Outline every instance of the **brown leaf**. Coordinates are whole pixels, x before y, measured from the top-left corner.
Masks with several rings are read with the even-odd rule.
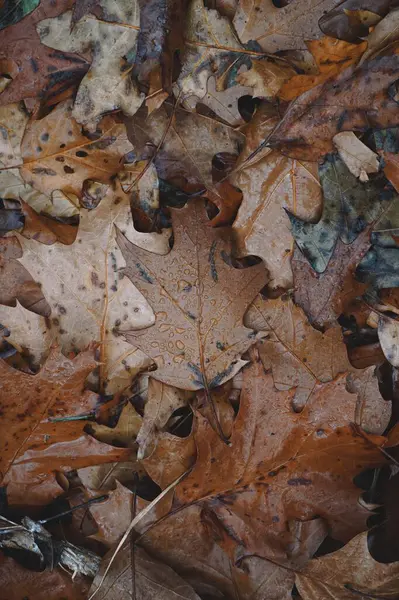
[[[339,3],[337,7],[321,17],[319,24],[322,31],[327,35],[351,42],[357,43],[369,33],[369,29],[380,21],[397,2],[397,0],[364,0],[360,3],[355,0],[345,0]]]
[[[399,563],[383,564],[375,561],[369,553],[367,541],[367,532],[358,535],[344,547],[336,552],[311,561],[302,572],[296,575],[296,584],[301,595],[308,600],[352,600],[356,597],[386,599],[392,599],[397,597],[399,593],[398,577],[399,573]]]
[[[319,40],[306,41],[306,45],[313,56],[319,71],[318,75],[296,75],[283,85],[278,95],[282,99],[286,101],[290,101],[296,98],[303,93],[318,85],[323,83],[336,76],[348,67],[357,63],[367,47],[367,41],[360,44],[351,44],[347,42],[328,37],[324,37]]]
[[[243,192],[243,200],[234,224],[234,231],[240,257],[251,254],[261,257],[269,271],[271,280],[269,286],[273,288],[288,288],[292,286],[292,274],[290,259],[293,243],[289,220],[285,208],[306,220],[313,220],[318,217],[322,206],[322,197],[316,166],[301,160],[290,160],[279,152],[266,148],[251,158],[252,154],[272,131],[278,121],[277,111],[273,106],[266,104],[259,108],[246,128],[246,145],[239,157],[234,173],[229,180]]]
[[[55,93],[67,93],[63,100],[73,94],[89,67],[89,62],[83,57],[77,55],[58,52],[41,44],[36,29],[36,23],[45,18],[54,17],[64,12],[73,4],[71,0],[58,0],[56,4],[49,0],[41,0],[40,6],[25,18],[16,24],[3,29],[0,33],[0,58],[1,74],[10,74],[12,81],[0,95],[0,105],[4,105],[22,100],[26,98],[31,98],[39,102]]]
[[[185,208],[172,211],[174,242],[173,250],[161,261],[156,256],[131,244],[122,234],[118,233],[118,242],[127,264],[125,273],[134,283],[149,302],[155,314],[155,325],[138,333],[126,333],[125,338],[132,344],[140,348],[155,361],[157,368],[151,375],[160,381],[184,389],[212,389],[232,377],[244,363],[239,357],[256,340],[253,332],[242,325],[242,318],[248,304],[268,280],[263,265],[259,264],[246,269],[235,269],[229,265],[230,255],[230,244],[227,231],[210,228],[203,202],[189,202]]]
[[[367,49],[362,58],[360,64],[381,53],[399,39],[399,30],[398,26],[399,20],[399,8],[388,13],[376,26],[367,37]]]
[[[253,61],[251,69],[238,75],[237,80],[241,85],[253,87],[253,97],[269,98],[273,98],[278,95],[282,98],[281,91],[281,87],[284,91],[285,87],[291,88],[291,82],[294,78],[295,70],[285,62],[274,62],[270,60],[259,60]]]
[[[130,402],[127,402],[121,413],[117,423],[115,427],[108,427],[108,426],[95,423],[90,426],[90,434],[98,440],[105,443],[116,446],[132,448],[136,446],[136,438],[142,422],[142,418],[133,407]]]
[[[299,415],[290,408],[293,391],[279,392],[273,387],[272,375],[264,373],[263,366],[257,362],[244,371],[244,380],[239,413],[235,421],[229,447],[223,443],[204,419],[198,417],[195,437],[198,459],[194,469],[175,490],[175,507],[181,507],[200,502],[213,513],[215,518],[231,537],[233,544],[237,544],[236,557],[254,554],[265,557],[283,557],[291,536],[287,532],[287,522],[293,519],[308,520],[317,515],[326,519],[334,537],[346,540],[364,528],[367,511],[358,505],[359,492],[353,483],[352,478],[365,467],[384,463],[378,447],[385,439],[373,435],[374,446],[355,433],[349,423],[354,420],[357,398],[345,390],[345,377],[341,376],[329,383],[316,386],[304,410]]]
[[[303,48],[305,40],[317,39],[321,34],[318,23],[321,16],[339,4],[341,0],[304,0],[291,2],[286,6],[279,8],[270,0],[240,0],[233,24],[242,43],[256,40],[264,51],[272,53],[284,50]]]
[[[81,196],[83,180],[91,179],[106,183],[121,169],[125,154],[131,151],[132,147],[127,138],[125,127],[117,123],[110,117],[105,117],[98,126],[96,133],[92,135],[87,133],[72,117],[72,107],[70,101],[61,104],[42,120],[32,122],[27,126],[22,143],[22,151],[23,165],[20,171],[23,179],[42,193],[51,193],[55,188]]]
[[[334,79],[318,86],[303,94],[291,104],[280,123],[269,139],[269,144],[291,157],[306,160],[315,161],[325,154],[333,150],[332,138],[341,131],[364,131],[370,128],[378,128],[391,127],[399,124],[398,104],[388,96],[388,88],[397,78],[399,63],[399,54],[377,58],[365,63],[357,69],[350,67]]]
[[[21,598],[29,598],[29,600],[68,600],[87,600],[87,595],[90,583],[90,579],[80,576],[73,580],[71,575],[60,568],[57,568],[52,571],[47,569],[43,572],[32,571],[23,567],[11,557],[6,557],[0,553],[0,600],[21,600]]]
[[[213,226],[218,226],[229,225],[234,219],[241,204],[243,196],[242,192],[232,185],[226,180],[225,180],[214,185],[214,190],[209,190],[203,195],[219,208],[219,213],[211,220],[210,224]]]
[[[158,434],[156,447],[150,455],[142,461],[144,467],[152,479],[163,489],[164,489],[194,464],[196,456],[196,446],[194,438],[192,434],[185,438],[178,437],[166,432]]]
[[[174,600],[179,597],[189,600],[200,600],[190,585],[185,582],[168,566],[150,557],[142,548],[134,547],[134,560],[132,554],[132,547],[129,540],[122,548],[112,565],[105,581],[96,594],[97,600],[120,600],[122,593],[133,597],[132,586],[135,591],[135,597],[144,600],[150,600],[154,598],[161,600]],[[112,550],[106,556],[90,590],[92,594],[98,587],[109,560],[112,556]]]
[[[321,274],[316,274],[300,251],[296,248],[291,263],[294,275],[294,283],[295,287],[294,298],[295,302],[303,309],[312,325],[321,329],[335,325],[337,319],[347,308],[355,297],[361,296],[367,286],[355,280],[354,273],[357,265],[370,247],[369,230],[364,230],[351,245],[347,245],[338,240],[326,271]]]
[[[53,349],[48,359],[38,374],[32,375],[18,371],[2,361],[0,362],[1,380],[1,402],[2,418],[8,423],[1,440],[0,467],[3,484],[7,486],[7,496],[10,504],[45,504],[62,492],[62,488],[56,483],[55,476],[56,471],[69,470],[112,461],[126,459],[129,454],[128,449],[118,449],[101,443],[83,432],[84,421],[51,422],[50,418],[78,415],[87,413],[95,409],[98,402],[98,395],[84,390],[85,379],[96,364],[93,358],[93,350],[88,350],[71,360],[62,355],[57,349]]]

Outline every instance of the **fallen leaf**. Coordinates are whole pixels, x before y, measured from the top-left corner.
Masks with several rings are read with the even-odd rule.
[[[239,256],[254,255],[261,257],[270,273],[270,287],[287,289],[292,286],[292,273],[290,262],[292,243],[289,221],[285,208],[304,219],[313,220],[319,216],[322,203],[321,191],[316,166],[299,160],[290,160],[279,153],[266,148],[251,158],[264,138],[268,136],[278,122],[277,111],[270,105],[259,108],[245,130],[246,136],[246,144],[237,162],[234,173],[229,180],[243,192],[243,200],[233,226]]]
[[[7,497],[10,505],[21,504],[26,505],[45,504],[63,492],[55,478],[56,472],[128,458],[129,450],[115,448],[97,441],[83,432],[84,421],[53,422],[49,419],[88,413],[95,408],[99,400],[97,394],[84,390],[84,383],[86,378],[96,365],[92,349],[78,355],[75,359],[71,360],[62,355],[57,349],[53,349],[39,373],[35,375],[27,374],[14,369],[3,361],[0,362],[1,378],[1,393],[3,418],[7,420],[7,429],[3,432],[0,468],[2,475],[2,483],[7,486]]]
[[[235,269],[229,265],[230,245],[226,232],[209,227],[203,201],[189,203],[185,208],[172,210],[174,246],[161,262],[155,255],[133,245],[120,232],[116,238],[126,261],[125,275],[132,280],[151,305],[155,314],[155,325],[137,334],[133,332],[125,333],[125,339],[142,350],[156,362],[157,370],[152,373],[152,377],[167,384],[189,390],[203,389],[210,390],[232,377],[245,363],[239,357],[256,339],[254,333],[242,325],[242,318],[247,306],[267,280],[266,272],[261,264],[245,269]]]
[[[282,61],[278,62],[274,62],[270,60],[261,60],[253,61],[251,69],[242,73],[237,76],[237,81],[242,85],[252,87],[253,91],[252,93],[254,97],[268,98],[270,99],[276,97],[279,93],[281,88],[287,86],[287,81],[291,90],[291,82],[295,75],[295,70],[288,64]]]
[[[118,462],[95,465],[78,469],[78,475],[84,487],[88,490],[96,491],[98,493],[108,492],[114,490],[118,482],[124,485],[130,485],[133,480],[134,473],[140,473],[142,469],[133,455],[133,460],[122,461]]]
[[[272,369],[274,385],[278,390],[286,391],[295,387],[293,402],[294,410],[301,410],[304,406],[318,384],[332,381],[338,374],[352,370],[347,358],[347,352],[340,327],[332,327],[324,334],[312,327],[307,320],[303,310],[295,305],[289,297],[285,296],[275,300],[263,298],[259,295],[249,309],[245,316],[245,324],[257,331],[267,332],[267,336],[258,343],[259,354],[265,369]]]
[[[381,395],[379,389],[378,379],[376,375],[376,370],[374,366],[369,367],[361,370],[352,370],[347,379],[347,388],[350,392],[357,393],[358,399],[355,421],[368,433],[373,433],[382,435],[388,427],[392,413],[392,405],[391,401],[384,400]]]
[[[157,597],[161,600],[175,600],[176,596],[188,600],[200,600],[195,591],[168,566],[152,558],[141,548],[132,546],[129,540],[122,548],[117,558],[113,563],[103,585],[99,587],[104,572],[112,555],[112,551],[105,557],[99,572],[94,580],[90,593],[97,591],[96,596],[99,600],[119,600],[123,591],[133,589],[136,597],[145,600]]]
[[[312,325],[322,330],[335,325],[339,316],[345,312],[354,298],[360,296],[365,292],[366,286],[355,278],[356,269],[370,248],[370,232],[366,230],[360,234],[352,244],[348,245],[338,240],[325,272],[321,274],[316,273],[298,248],[295,249],[292,259],[291,264],[294,275],[294,302],[303,309]]]
[[[306,44],[314,59],[319,71],[317,75],[310,75],[306,74],[296,75],[284,83],[278,94],[281,99],[286,101],[290,101],[296,98],[300,95],[316,86],[325,82],[336,76],[348,67],[357,63],[367,48],[367,41],[360,44],[353,44],[340,40],[335,39],[327,36],[317,40],[307,41]]]
[[[26,128],[21,147],[23,163],[19,171],[25,181],[39,191],[49,195],[55,188],[81,197],[83,180],[90,179],[106,183],[123,167],[124,156],[132,150],[124,125],[117,123],[110,117],[105,117],[98,126],[95,134],[86,133],[72,116],[72,107],[70,101],[60,104],[50,114],[39,121],[33,121]]]
[[[36,27],[42,43],[58,51],[80,53],[92,50],[93,58],[90,68],[80,84],[75,101],[72,115],[80,123],[85,125],[92,131],[96,131],[96,124],[106,112],[121,110],[128,115],[133,115],[142,104],[144,97],[138,90],[136,83],[129,76],[130,65],[125,56],[135,52],[140,24],[140,14],[138,0],[133,3],[128,0],[119,1],[117,8],[112,0],[101,0],[100,5],[104,14],[103,19],[96,19],[92,14],[86,14],[72,27],[72,11],[67,11],[57,18],[42,20]]]
[[[370,27],[375,26],[387,13],[396,0],[366,0],[360,3],[355,0],[346,0],[339,3],[337,7],[331,10],[320,18],[319,25],[321,30],[327,35],[351,42],[355,43],[361,41],[361,39],[368,35]]]
[[[210,224],[213,226],[218,226],[229,225],[233,221],[242,202],[243,197],[242,192],[235,187],[229,182],[229,181],[225,180],[215,184],[214,190],[207,190],[203,196],[211,201],[219,210],[218,214],[212,219]]]
[[[350,172],[344,162],[336,155],[327,155],[325,162],[319,168],[319,175],[323,190],[324,201],[323,212],[318,223],[308,223],[289,213],[293,235],[298,246],[315,271],[319,273],[325,273],[339,238],[345,244],[350,244],[354,242],[357,236],[382,214],[389,206],[395,195],[391,189],[384,189],[384,194],[381,194],[381,188],[384,184],[384,180],[373,179],[373,181],[361,182]]]
[[[86,600],[90,584],[89,578],[79,577],[76,579],[72,579],[71,575],[60,568],[55,569],[51,571],[47,569],[43,572],[34,571],[23,567],[11,557],[6,557],[0,553],[0,600],[21,600],[21,598],[28,598],[31,600],[48,600],[50,597],[55,600]]]
[[[189,469],[194,465],[196,457],[196,445],[194,437],[191,433],[187,438],[181,438],[166,432],[158,433],[156,447],[151,454],[142,461],[144,468],[153,480],[163,489],[169,485],[180,475]]]
[[[2,4],[0,12],[0,29],[4,29],[4,28],[17,23],[27,15],[33,11],[39,4],[41,0],[21,0],[15,4],[6,0]]]
[[[101,442],[116,446],[132,448],[136,446],[136,438],[142,423],[142,418],[128,401],[122,410],[122,411],[115,427],[108,427],[108,426],[96,423],[91,424],[89,428],[91,435]]]
[[[313,560],[296,577],[296,585],[301,595],[308,600],[352,600],[357,595],[366,598],[394,598],[399,594],[398,583],[399,563],[383,564],[375,561],[369,553],[367,541],[367,532],[359,534],[344,547],[336,552]]]
[[[386,358],[393,366],[398,367],[399,365],[399,323],[388,316],[380,315],[378,323],[378,335],[380,344]]]
[[[375,27],[367,37],[367,48],[360,62],[361,65],[367,60],[381,53],[399,39],[399,10],[397,9],[388,13]]]
[[[365,131],[371,128],[381,129],[398,125],[398,103],[389,97],[388,88],[396,80],[399,61],[399,55],[377,57],[358,68],[349,67],[337,77],[304,93],[291,104],[280,123],[268,140],[268,144],[279,149],[290,157],[305,160],[316,161],[322,156],[333,150],[332,138],[342,131]]]
[[[385,438],[371,436],[374,446],[351,430],[350,423],[354,419],[357,401],[356,394],[349,394],[345,387],[345,376],[341,376],[331,382],[317,385],[302,412],[297,414],[290,408],[294,390],[284,392],[274,389],[272,374],[265,374],[262,364],[256,363],[244,370],[244,380],[239,412],[235,421],[229,447],[223,443],[206,421],[198,416],[195,437],[198,459],[191,473],[176,488],[173,508],[182,510],[198,502],[213,514],[215,520],[231,539],[236,561],[253,554],[283,562],[291,538],[287,531],[287,522],[293,519],[308,520],[317,515],[327,520],[333,538],[347,540],[364,528],[368,512],[358,504],[359,493],[352,481],[353,477],[365,467],[383,463],[378,447]]]
[[[399,248],[393,247],[381,247],[375,244],[367,252],[357,267],[355,273],[356,277],[360,282],[369,284],[376,290],[399,287],[399,272],[398,268],[399,260]]]
[[[189,188],[189,191],[197,191],[206,188],[212,188],[212,159],[216,153],[223,152],[238,154],[240,145],[245,137],[231,127],[218,122],[208,117],[178,109],[171,113],[170,107],[164,105],[161,109],[156,111],[146,118],[142,115],[138,114],[127,122],[127,129],[129,137],[136,151],[138,160],[149,157],[140,155],[148,153],[148,145],[152,145],[155,150],[161,144],[159,150],[155,152],[154,162],[159,178],[174,184],[181,189]]]
[[[1,72],[11,77],[5,90],[0,95],[0,104],[4,105],[26,99],[32,99],[34,105],[40,105],[53,95],[52,102],[59,93],[73,94],[89,67],[89,62],[83,57],[72,54],[57,52],[42,45],[36,31],[36,23],[44,18],[56,17],[71,6],[72,0],[58,0],[56,4],[49,0],[41,0],[40,5],[28,16],[16,24],[8,27],[0,32],[0,58]],[[15,2],[11,4],[17,6]]]
[[[371,150],[362,142],[361,142],[353,132],[343,132],[334,136],[333,141],[341,159],[346,165],[352,174],[363,182],[368,181],[368,173],[378,173],[380,166],[378,159],[378,155]]]
[[[384,173],[398,192],[399,188],[399,128],[392,128],[374,132],[374,138],[377,150],[382,159],[382,162]]]
[[[117,181],[115,188],[110,190],[95,211],[82,210],[78,234],[74,243],[69,248],[59,243],[48,246],[17,236],[23,250],[23,255],[19,260],[19,269],[25,268],[39,285],[52,311],[41,317],[20,307],[9,309],[0,306],[0,322],[7,325],[12,332],[9,341],[19,348],[24,347],[31,355],[34,364],[39,364],[51,345],[56,341],[67,352],[81,350],[94,340],[101,342],[99,376],[100,384],[110,394],[129,385],[133,376],[149,362],[144,355],[121,338],[121,332],[151,325],[154,319],[152,311],[143,297],[127,278],[121,280],[119,271],[125,264],[115,240],[115,224],[127,238],[158,253],[153,256],[159,261],[159,253],[169,252],[168,240],[170,233],[167,229],[161,234],[149,234],[137,232],[133,226],[128,195],[124,194]],[[150,169],[147,176],[151,183],[153,175]]]
[[[250,65],[251,52],[245,49],[239,41],[232,25],[229,19],[220,15],[217,10],[205,8],[203,0],[191,0],[189,5],[185,38],[185,47],[182,57],[182,69],[174,87],[175,94],[188,109],[193,110],[199,101],[209,106],[219,116],[233,125],[235,124],[229,116],[229,110],[225,110],[234,102],[227,93],[225,103],[209,102],[207,96],[210,91],[208,84],[209,77],[213,76],[215,83],[215,92],[221,92],[235,83],[235,74],[242,64]],[[189,103],[185,100],[189,98]]]
[[[304,0],[300,2],[294,1],[281,8],[276,6],[272,0],[240,0],[233,24],[242,43],[255,40],[265,52],[273,53],[284,50],[302,48],[305,40],[316,39],[322,35],[317,22],[325,13],[338,5],[341,0]]]

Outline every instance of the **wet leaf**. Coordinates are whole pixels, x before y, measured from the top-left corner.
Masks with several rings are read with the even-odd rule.
[[[229,265],[230,245],[227,232],[210,228],[203,202],[190,202],[185,208],[172,210],[174,246],[161,262],[152,254],[133,245],[120,232],[117,239],[127,265],[124,272],[134,283],[149,302],[155,314],[155,325],[137,334],[133,332],[125,333],[126,340],[138,347],[154,360],[158,367],[151,375],[162,382],[189,390],[204,389],[209,390],[232,377],[244,363],[239,357],[257,339],[253,332],[242,325],[242,318],[247,306],[267,280],[266,272],[262,264],[245,269],[235,269]]]
[[[2,418],[7,421],[7,429],[3,431],[0,469],[2,474],[2,484],[7,486],[7,497],[10,504],[34,504],[44,505],[63,491],[55,479],[56,472],[122,459],[128,456],[128,450],[115,448],[97,441],[83,432],[84,421],[53,422],[51,418],[83,414],[94,410],[98,402],[98,395],[84,390],[84,383],[86,378],[96,365],[92,349],[78,355],[75,359],[71,360],[62,355],[59,350],[54,349],[37,375],[23,373],[14,369],[3,361],[0,362],[1,376],[1,400]]]
[[[132,115],[138,110],[144,98],[139,92],[136,84],[129,76],[130,66],[126,56],[135,52],[140,24],[138,1],[132,2],[125,0],[119,1],[117,7],[112,0],[101,0],[100,5],[104,14],[103,20],[97,19],[91,14],[85,15],[72,27],[72,11],[65,12],[58,18],[42,20],[36,27],[42,43],[59,51],[81,53],[93,50],[93,59],[89,71],[80,84],[73,108],[73,117],[80,123],[95,131],[97,123],[105,113],[121,109],[128,115]]]
[[[344,244],[352,244],[358,235],[371,223],[377,219],[389,205],[396,195],[388,188],[381,193],[383,182],[376,180],[364,182],[359,181],[348,169],[344,162],[337,155],[328,155],[324,163],[319,168],[319,174],[323,190],[324,200],[323,210],[320,221],[316,224],[312,223],[307,223],[289,214],[294,238],[300,249],[316,272],[323,273],[327,268],[339,238]]]
[[[159,253],[169,252],[169,233],[166,229],[162,234],[147,234],[138,232],[134,229],[130,210],[129,195],[123,193],[119,183],[115,182],[94,212],[82,208],[78,236],[70,248],[60,243],[48,246],[17,236],[24,251],[17,268],[27,270],[38,284],[51,310],[39,316],[19,306],[10,309],[0,306],[0,322],[7,324],[11,330],[10,342],[29,351],[35,364],[39,364],[52,344],[57,341],[66,352],[82,350],[94,340],[101,342],[99,376],[100,384],[109,394],[129,385],[134,374],[149,363],[145,356],[121,338],[121,332],[150,325],[154,318],[151,310],[143,297],[127,278],[121,279],[120,270],[125,264],[115,240],[115,224],[131,240]],[[151,182],[151,171],[147,171]]]
[[[4,29],[4,28],[17,23],[27,15],[33,11],[39,4],[41,0],[18,0],[16,3],[12,0],[5,0],[2,4],[0,12],[0,29]]]

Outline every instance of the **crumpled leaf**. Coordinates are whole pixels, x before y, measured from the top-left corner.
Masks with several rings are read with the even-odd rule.
[[[61,189],[65,194],[72,193],[80,197],[82,190],[83,180],[91,179],[106,183],[120,170],[123,164],[124,155],[131,151],[132,147],[127,138],[125,126],[117,123],[110,117],[105,117],[99,125],[96,133],[92,135],[85,133],[72,117],[72,107],[69,101],[58,105],[56,109],[40,121],[33,121],[26,128],[21,147],[23,162],[20,172],[25,181],[39,191],[49,195],[54,189]]]
[[[347,540],[364,528],[368,512],[358,504],[359,493],[352,481],[353,477],[365,467],[381,464],[385,461],[378,449],[385,439],[371,435],[372,445],[349,426],[354,419],[357,401],[356,394],[349,394],[345,387],[345,376],[341,376],[331,382],[317,385],[302,413],[295,413],[290,406],[294,390],[284,392],[274,389],[272,375],[264,372],[263,364],[255,363],[244,370],[244,379],[239,412],[235,421],[229,447],[223,443],[206,421],[198,416],[195,437],[198,459],[192,471],[176,488],[173,509],[200,502],[205,510],[209,511],[218,527],[230,537],[231,553],[235,562],[248,554],[284,561],[291,537],[287,532],[287,522],[293,519],[308,520],[317,515],[327,520],[333,538]],[[185,537],[191,534],[185,528]]]
[[[19,306],[15,308],[0,307],[0,321],[11,329],[10,341],[18,348],[24,347],[30,353],[35,364],[39,364],[50,346],[57,341],[66,352],[81,350],[94,340],[101,342],[99,376],[100,383],[109,394],[127,386],[135,373],[149,363],[145,356],[121,338],[120,332],[150,325],[154,319],[152,311],[142,296],[127,278],[121,280],[119,271],[125,264],[115,240],[115,224],[130,239],[158,253],[153,255],[159,260],[159,255],[169,251],[168,240],[170,233],[167,229],[161,234],[149,234],[137,232],[133,226],[128,195],[124,194],[117,181],[114,189],[110,189],[98,207],[92,211],[82,209],[79,230],[75,241],[69,248],[59,243],[48,246],[17,236],[24,252],[19,262],[41,286],[41,291],[50,306],[51,314],[39,316]],[[148,176],[151,181],[152,173],[149,169]]]
[[[380,167],[377,154],[360,141],[353,132],[342,132],[333,137],[334,144],[338,151],[340,157],[344,162],[352,174],[363,182],[368,181],[368,173],[377,173]]]
[[[191,191],[197,191],[212,187],[212,159],[216,153],[223,152],[238,154],[240,145],[244,139],[243,135],[231,127],[218,122],[208,117],[178,109],[172,115],[170,107],[164,106],[146,118],[140,113],[128,121],[127,126],[128,135],[134,146],[137,156],[137,160],[148,158],[148,145],[153,148],[151,155],[163,140],[161,147],[155,153],[154,163],[156,167],[159,178],[174,184],[181,189]]]
[[[222,105],[219,107],[217,102],[209,102],[207,96],[210,91],[207,80],[214,75],[215,87],[215,92],[221,92],[235,83],[235,74],[242,64],[250,64],[250,55],[245,54],[246,50],[239,41],[228,17],[221,16],[217,10],[205,8],[203,0],[191,0],[188,11],[185,38],[185,48],[182,57],[182,67],[181,72],[174,86],[174,93],[188,109],[193,110],[199,101],[209,106],[219,116],[234,125],[234,120],[227,118],[229,114],[225,107],[233,102],[226,93],[226,106]],[[235,107],[238,102],[235,98]]]
[[[2,475],[2,484],[7,486],[7,496],[9,504],[46,504],[64,491],[55,480],[55,472],[128,458],[129,450],[117,448],[99,442],[83,432],[84,421],[51,422],[50,418],[70,416],[90,412],[95,408],[99,400],[97,394],[84,390],[84,383],[86,378],[96,365],[91,348],[71,360],[62,355],[58,349],[53,349],[39,373],[34,375],[15,370],[4,361],[0,361],[1,379],[1,409],[8,426],[3,431],[1,442],[0,467]]]
[[[11,557],[6,557],[0,554],[0,583],[1,589],[8,595],[3,597],[4,600],[20,600],[25,597],[31,600],[47,600],[50,598],[68,600],[87,600],[87,595],[89,588],[90,580],[83,577],[72,579],[70,574],[59,568],[52,571],[46,570],[43,572],[32,571],[23,567]]]
[[[326,36],[318,40],[307,41],[306,46],[311,53],[318,68],[319,73],[315,75],[309,74],[296,75],[290,79],[283,85],[278,94],[280,98],[286,101],[290,101],[296,98],[303,93],[318,85],[323,83],[336,76],[348,67],[357,63],[367,48],[367,41],[360,44],[353,44]]]
[[[312,325],[322,330],[335,325],[339,316],[346,311],[350,304],[357,296],[361,296],[365,291],[366,286],[355,278],[355,271],[370,248],[369,231],[365,229],[352,244],[348,245],[338,240],[327,268],[322,274],[315,273],[306,258],[297,247],[295,250],[291,262],[294,275],[294,282],[295,286],[294,297],[295,303],[303,309]]]
[[[375,561],[369,553],[367,541],[367,532],[358,535],[347,543],[346,546],[335,552],[319,558],[313,559],[301,572],[296,574],[296,585],[302,597],[308,600],[351,600],[355,597],[390,599],[396,598],[399,593],[398,577],[399,569],[399,563],[383,564]]]
[[[278,148],[290,157],[314,161],[333,150],[332,137],[342,131],[364,131],[371,128],[381,129],[398,125],[399,116],[398,103],[389,96],[388,89],[397,78],[399,55],[376,57],[358,69],[349,67],[337,77],[306,92],[291,104],[280,123],[268,141],[270,146]]]
[[[339,238],[344,244],[352,244],[358,235],[386,209],[395,196],[393,190],[386,188],[381,194],[381,185],[385,181],[373,179],[373,181],[361,182],[350,172],[344,162],[336,155],[327,155],[325,162],[319,168],[319,175],[323,189],[324,201],[323,211],[319,222],[315,224],[306,222],[289,213],[294,238],[300,249],[316,272],[323,273],[327,268]]]
[[[35,28],[36,23],[44,18],[55,17],[71,7],[72,0],[58,0],[56,4],[49,0],[41,0],[39,7],[17,24],[8,27],[0,32],[0,60],[1,72],[11,77],[6,88],[0,95],[0,104],[4,105],[26,99],[31,99],[36,106],[51,100],[50,104],[56,102],[58,97],[65,99],[74,93],[80,81],[87,71],[89,64],[85,57],[60,52],[56,53],[51,49],[41,44]],[[16,5],[13,0],[9,4]]]
[[[93,59],[89,71],[80,84],[73,108],[73,116],[78,122],[87,126],[91,131],[95,131],[97,123],[106,112],[121,110],[129,116],[133,116],[143,102],[144,96],[139,93],[136,83],[129,77],[129,63],[125,57],[135,52],[140,23],[139,1],[121,0],[116,5],[114,0],[101,0],[100,5],[104,14],[103,20],[97,19],[91,14],[85,16],[72,27],[72,11],[65,12],[58,18],[41,21],[36,28],[42,43],[57,50],[81,53],[92,49]]]
[[[242,43],[255,40],[265,52],[274,53],[282,50],[297,49],[302,47],[305,40],[317,39],[321,34],[318,23],[321,16],[339,4],[341,0],[304,0],[291,2],[286,6],[279,8],[270,0],[240,0],[233,24]]]
[[[242,318],[248,304],[267,281],[266,271],[261,263],[246,269],[235,269],[229,265],[230,255],[230,245],[227,232],[210,228],[203,201],[189,203],[185,208],[172,211],[174,242],[173,250],[161,261],[155,255],[132,244],[120,232],[116,238],[126,261],[125,275],[131,280],[150,303],[155,314],[155,324],[139,333],[125,333],[125,339],[142,350],[155,361],[157,368],[152,374],[155,379],[180,388],[190,390],[203,389],[210,390],[232,377],[245,363],[239,357],[257,339],[253,332],[242,325]]]
[[[4,28],[17,23],[36,8],[39,4],[41,0],[20,0],[16,2],[12,0],[5,0],[2,4],[0,12],[0,30]]]
[[[278,299],[264,299],[258,296],[245,315],[245,323],[252,328],[269,334],[257,345],[260,357],[266,369],[272,369],[274,385],[277,389],[285,391],[295,387],[293,405],[297,411],[302,409],[315,387],[320,383],[331,381],[340,373],[353,370],[347,358],[346,346],[343,342],[342,333],[339,327],[331,328],[324,334],[312,327],[307,320],[303,311],[293,303],[291,299],[285,296]]]
[[[141,547],[134,547],[134,563],[133,561],[131,544],[129,540],[122,548],[112,565],[105,581],[96,594],[97,600],[120,600],[122,591],[124,594],[134,586],[136,598],[147,600],[155,598],[162,600],[174,600],[179,597],[189,600],[200,600],[193,588],[182,579],[168,566],[152,558]],[[112,555],[112,550],[106,555],[90,590],[91,593],[95,592],[100,584],[103,574]],[[134,564],[134,578],[132,573]]]
[[[322,203],[321,190],[315,165],[299,160],[290,160],[276,151],[265,148],[247,162],[248,157],[256,150],[264,138],[268,136],[278,121],[276,110],[270,105],[260,107],[246,128],[246,145],[238,160],[235,172],[230,178],[231,182],[243,192],[243,200],[233,227],[239,256],[254,255],[261,257],[269,271],[271,280],[269,286],[273,288],[288,288],[292,286],[292,272],[290,264],[290,256],[292,248],[292,236],[290,230],[289,220],[284,207],[305,220],[313,220],[319,216]]]

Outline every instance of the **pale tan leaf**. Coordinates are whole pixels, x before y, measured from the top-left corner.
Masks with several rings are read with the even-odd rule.
[[[378,173],[380,167],[378,159],[378,155],[371,150],[362,142],[361,142],[353,132],[343,132],[336,134],[333,138],[334,144],[341,158],[345,163],[351,173],[357,177],[363,182],[369,180],[368,173]]]
[[[381,347],[387,360],[395,367],[399,367],[399,322],[385,315],[381,315],[379,320],[378,329],[378,335]]]
[[[397,9],[389,12],[375,27],[367,37],[366,39],[368,46],[360,62],[360,66],[364,62],[377,55],[387,47],[399,39],[399,9]]]
[[[278,93],[283,84],[296,74],[295,70],[287,64],[283,62],[274,62],[270,60],[259,60],[253,62],[251,69],[238,75],[237,80],[241,85],[253,88],[252,94],[254,97],[269,98],[274,98]]]
[[[105,425],[94,423],[90,425],[90,434],[98,440],[111,445],[126,447],[136,447],[136,438],[141,426],[142,418],[137,412],[130,402],[127,402],[122,411],[115,427],[109,427]]]

